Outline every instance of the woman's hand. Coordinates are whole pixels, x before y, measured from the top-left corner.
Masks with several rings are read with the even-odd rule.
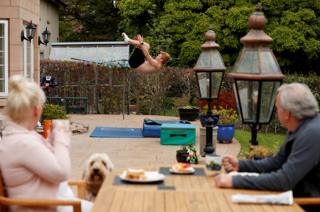
[[[49,136],[50,143],[54,146],[55,146],[57,142],[63,144],[68,147],[70,143],[71,132],[70,131],[70,124],[68,120],[53,120],[51,131],[50,135]]]
[[[54,119],[56,120],[52,120],[52,127],[53,129],[58,128],[64,129],[65,131],[69,132],[70,128],[70,121],[67,119]]]
[[[222,160],[222,164],[226,172],[239,171],[239,163],[238,159],[237,159],[233,156],[229,155],[225,155]]]

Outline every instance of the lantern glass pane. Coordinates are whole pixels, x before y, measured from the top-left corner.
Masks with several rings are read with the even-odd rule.
[[[259,73],[259,54],[258,49],[254,49],[244,48],[242,51],[241,55],[240,55],[238,63],[235,64],[235,69],[238,71],[236,72],[245,73]]]
[[[44,43],[48,43],[50,40],[50,35],[51,35],[50,31],[47,30],[47,27],[42,33],[42,40]]]
[[[26,35],[29,40],[33,39],[35,34],[36,28],[31,24],[33,23],[29,23],[26,27]]]
[[[206,72],[197,72],[198,82],[200,90],[200,97],[203,98],[218,98],[219,91],[223,76],[224,73],[219,71],[208,71]],[[211,84],[211,93],[210,90],[210,82]]]
[[[42,41],[45,42],[46,42],[47,38],[47,34],[46,33],[42,33]]]
[[[261,73],[271,74],[274,73],[276,74],[280,72],[280,68],[271,50],[263,50],[265,51],[261,51],[260,54],[261,60],[260,58],[261,64]]]
[[[237,100],[239,108],[241,113],[242,119],[245,122],[255,123],[257,118],[258,91],[259,83],[258,81],[251,81],[237,80],[236,83],[238,90]]]
[[[220,85],[223,77],[223,72],[211,72],[211,84],[212,82],[211,89],[211,97],[217,99],[219,94]]]
[[[32,28],[31,33],[31,37],[34,38],[35,33],[36,29],[34,28]]]
[[[33,38],[32,35],[32,28],[27,27],[26,30],[26,36],[28,39],[32,39]]]
[[[194,68],[197,69],[205,69],[220,70],[224,70],[226,69],[223,62],[222,58],[218,50],[210,48],[210,49],[203,49],[200,55]]]
[[[50,41],[51,33],[47,33],[46,40],[46,42],[49,42]]]
[[[234,83],[232,83],[233,91],[235,95],[236,99],[236,102],[238,114],[240,114],[240,118],[243,123],[242,112],[240,106],[239,97],[238,99],[237,85],[238,83],[236,82]]]
[[[200,97],[203,98],[209,98],[209,74],[206,72],[197,72],[199,88],[200,90]]]
[[[262,81],[261,93],[261,97],[260,114],[259,123],[269,123],[271,118],[275,103],[275,98],[277,91],[277,90],[281,83],[280,81],[264,81],[263,83]]]

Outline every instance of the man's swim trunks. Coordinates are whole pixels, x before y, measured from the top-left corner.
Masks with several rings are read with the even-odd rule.
[[[136,68],[143,64],[145,62],[145,58],[143,53],[141,49],[137,48],[136,47],[133,51],[133,52],[130,56],[129,61],[128,61],[131,68]]]

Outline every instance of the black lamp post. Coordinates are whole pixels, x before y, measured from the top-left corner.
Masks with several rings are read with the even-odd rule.
[[[42,35],[42,41],[39,35],[38,40],[38,44],[41,45],[39,44],[47,45],[50,40],[51,33],[47,28],[46,26],[46,29],[41,33]]]
[[[22,29],[21,34],[21,41],[26,40],[30,41],[31,43],[31,41],[34,37],[36,29],[35,25],[34,25],[31,20],[27,25],[26,28],[26,37],[24,36],[24,32]]]
[[[257,134],[261,124],[268,124],[272,117],[277,89],[280,85],[284,76],[281,71],[276,59],[271,49],[266,46],[272,42],[272,38],[263,32],[266,21],[266,19],[261,11],[261,6],[259,3],[256,7],[256,11],[249,18],[249,28],[250,30],[246,36],[242,37],[240,41],[244,44],[244,46],[235,64],[231,73],[226,75],[234,79],[234,91],[236,94],[237,105],[243,124],[249,124],[251,131],[251,138],[250,142],[253,146],[258,144],[257,138]]]
[[[206,124],[206,144],[204,150],[205,154],[211,154],[215,152],[212,142],[212,136],[213,120],[211,117],[212,114],[211,109],[211,103],[213,99],[218,99],[221,85],[224,75],[226,69],[221,56],[218,50],[219,45],[215,41],[215,35],[214,31],[210,30],[205,33],[206,42],[200,46],[202,50],[200,55],[194,68],[193,68],[195,72],[199,90],[200,92],[200,98],[206,100],[208,103],[207,117]]]

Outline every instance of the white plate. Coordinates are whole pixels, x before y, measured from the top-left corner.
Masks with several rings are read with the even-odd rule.
[[[178,170],[171,168],[168,170],[172,173],[177,174],[191,174],[195,173],[195,169],[193,167],[189,167],[183,170]]]
[[[159,173],[160,172],[150,171],[145,171],[145,179],[130,179],[126,178],[127,174],[127,171],[125,171],[119,176],[121,180],[128,182],[141,183],[150,183],[162,181],[166,178],[165,177],[164,175]]]

